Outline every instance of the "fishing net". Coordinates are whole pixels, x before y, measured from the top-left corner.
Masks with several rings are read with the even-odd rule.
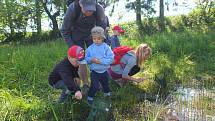
[[[88,116],[87,121],[110,121],[113,117],[112,115],[111,102],[110,98],[106,98],[108,97],[104,98],[95,99],[91,107],[91,110]]]

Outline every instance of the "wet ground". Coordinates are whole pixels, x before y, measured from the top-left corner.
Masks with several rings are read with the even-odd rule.
[[[161,111],[160,119],[162,120],[169,121],[173,121],[177,120],[182,121],[215,121],[215,88],[209,90],[205,89],[196,89],[189,87],[191,88],[185,88],[180,87],[178,90],[171,95],[167,101],[169,101],[169,104],[165,106],[163,111]]]

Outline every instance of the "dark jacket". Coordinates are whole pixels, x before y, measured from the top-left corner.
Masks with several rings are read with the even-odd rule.
[[[63,80],[64,83],[70,91],[76,91],[80,90],[79,84],[78,86],[74,80],[75,77],[79,78],[78,72],[78,68],[73,66],[69,61],[68,58],[66,58],[63,60],[55,66],[53,70],[50,74],[48,79],[50,84],[52,85],[57,84],[55,83],[61,80]]]
[[[105,21],[105,17],[104,10],[98,3],[96,6],[96,10],[93,14],[92,16],[84,16],[80,9],[81,9],[79,4],[77,3],[79,2],[74,2],[70,4],[64,17],[63,23],[62,24],[61,33],[65,41],[71,41],[72,38],[72,41],[91,40],[91,35],[90,37],[91,31],[91,29],[95,26],[100,26],[104,29],[105,29],[107,25]]]
[[[117,35],[113,35],[110,37],[111,49],[113,49],[120,46],[120,42],[118,36]]]

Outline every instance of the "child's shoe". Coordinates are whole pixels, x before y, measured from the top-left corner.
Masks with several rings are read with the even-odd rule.
[[[57,102],[60,103],[64,103],[65,101],[71,93],[71,91],[67,90],[63,90]]]

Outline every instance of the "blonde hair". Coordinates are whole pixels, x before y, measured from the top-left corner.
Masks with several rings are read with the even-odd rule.
[[[138,66],[141,66],[145,61],[146,60],[147,60],[151,53],[151,48],[146,44],[141,44],[137,47],[136,51],[137,63]]]

